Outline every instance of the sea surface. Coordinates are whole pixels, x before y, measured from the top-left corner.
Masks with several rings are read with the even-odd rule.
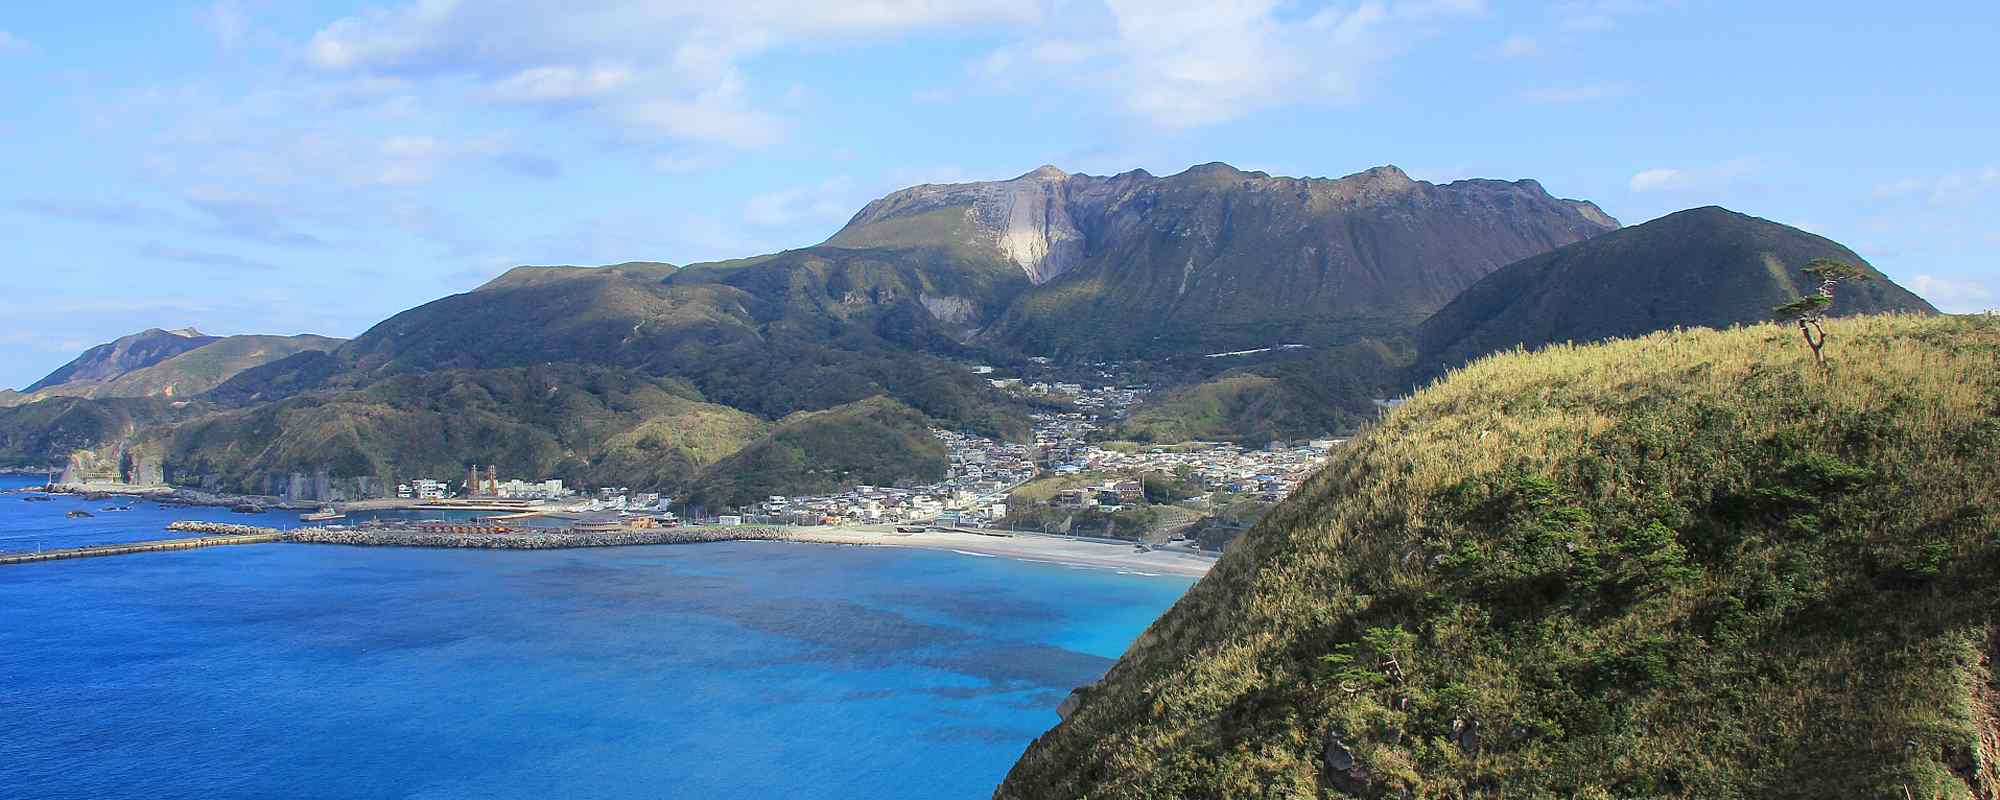
[[[1072,687],[1095,679],[1192,581],[929,551],[750,542],[559,551],[434,550],[277,544],[238,546],[0,567],[0,798],[986,798],[1027,744],[1058,720],[1053,710]],[[269,525],[296,523],[292,514],[247,515],[137,503],[117,513],[72,497],[37,503],[0,493],[0,551],[155,538],[167,520],[201,518]],[[70,508],[92,509],[92,519],[67,519]]]

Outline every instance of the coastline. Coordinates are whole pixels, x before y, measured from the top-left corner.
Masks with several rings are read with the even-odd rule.
[[[985,534],[954,532],[894,533],[847,527],[789,528],[784,541],[820,544],[896,547],[951,551],[967,555],[1008,558],[1039,563],[1108,569],[1150,575],[1170,575],[1200,578],[1216,564],[1217,556],[1183,551],[1155,550],[1141,553],[1131,546],[1049,536],[1008,534],[1000,532]]]
[[[389,530],[303,528],[289,532],[289,542],[330,545],[488,549],[556,549],[742,541],[770,541],[843,546],[899,547],[953,552],[974,557],[1000,557],[1037,563],[1103,569],[1147,575],[1203,576],[1216,564],[1217,555],[1182,550],[1138,550],[1130,545],[1043,535],[941,531],[906,533],[858,527],[781,528],[760,526],[671,528],[599,533],[541,531],[500,534],[460,534]]]

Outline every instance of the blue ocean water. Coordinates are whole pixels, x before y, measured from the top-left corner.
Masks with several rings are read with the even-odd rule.
[[[1094,679],[1191,581],[924,551],[753,542],[544,552],[393,549],[271,544],[0,567],[0,798],[985,798],[1029,741],[1058,720],[1053,709],[1071,687]],[[154,519],[201,516],[192,509],[122,511],[78,523],[121,517],[139,535],[67,528],[62,506],[0,495],[0,535],[111,541],[158,535]]]

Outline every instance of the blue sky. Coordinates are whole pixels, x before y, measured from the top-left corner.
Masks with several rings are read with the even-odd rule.
[[[1629,0],[1375,0],[1323,3],[1151,0],[851,0],[847,2],[270,2],[137,3],[86,15],[53,3],[0,9],[0,226],[8,291],[0,295],[0,385],[24,386],[89,345],[149,326],[352,336],[396,311],[473,286],[513,264],[713,260],[817,243],[870,198],[911,183],[1008,178],[1044,163],[1095,174],[1142,167],[1162,175],[1211,160],[1288,175],[1337,176],[1391,162],[1426,180],[1534,177],[1558,195],[1593,200],[1629,225],[1690,206],[1718,204],[1832,236],[1948,311],[2000,307],[2000,61],[1990,35],[2000,28],[2000,4]]]

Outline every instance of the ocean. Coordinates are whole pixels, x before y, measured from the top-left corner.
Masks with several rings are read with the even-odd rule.
[[[1072,687],[1095,679],[1192,581],[941,552],[761,542],[560,551],[492,551],[252,545],[0,567],[0,798],[986,798],[1032,738],[1058,721],[1054,709]],[[137,503],[127,512],[72,498],[37,503],[0,493],[0,551],[153,538],[170,519],[201,518],[261,524],[295,523],[291,514],[249,515]],[[71,508],[90,509],[97,517],[68,520]]]

